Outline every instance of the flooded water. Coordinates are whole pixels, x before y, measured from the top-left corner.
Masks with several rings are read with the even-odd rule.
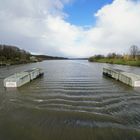
[[[90,63],[84,60],[79,61],[75,60],[61,60],[57,61],[46,61],[39,63],[29,64],[25,65],[11,66],[8,68],[0,68],[0,140],[113,140],[140,140],[140,89],[135,89],[109,78],[102,76],[102,68],[108,64]],[[44,71],[44,76],[33,81],[17,89],[5,89],[3,86],[3,79],[16,72],[27,70],[36,67],[41,67]],[[140,68],[127,66],[110,65],[109,66],[136,73],[136,74],[140,74]]]

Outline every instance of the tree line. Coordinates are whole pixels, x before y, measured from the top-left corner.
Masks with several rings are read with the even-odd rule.
[[[32,55],[28,52],[24,50],[17,48],[19,47],[8,45],[2,45],[1,43],[0,48],[0,59],[1,63],[25,63],[29,61],[30,59],[30,55]]]
[[[0,67],[1,65],[14,64],[19,64],[33,62],[39,62],[45,60],[53,60],[66,59],[68,58],[54,56],[42,55],[34,55],[26,51],[15,46],[9,45],[4,45],[0,44]]]
[[[105,58],[112,59],[120,59],[135,60],[140,60],[140,48],[138,46],[134,45],[132,45],[129,49],[129,53],[127,54],[125,54],[121,55],[123,54],[118,54],[114,52],[112,53],[108,53],[108,55],[106,56],[100,54],[96,55],[93,56],[88,59],[94,60],[95,59],[96,60]]]
[[[127,65],[140,66],[140,48],[138,46],[134,45],[132,45],[129,49],[129,53],[127,54],[122,54],[124,55],[115,53],[110,53],[107,55],[106,56],[102,55],[98,54],[100,55],[95,55],[89,58],[89,61],[92,62],[98,62],[105,63],[118,64]]]

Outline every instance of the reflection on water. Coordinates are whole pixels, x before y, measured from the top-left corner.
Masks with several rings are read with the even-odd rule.
[[[91,63],[84,61],[60,60],[62,61],[46,61],[39,63],[29,64],[25,65],[11,66],[9,69],[5,68],[0,68],[0,136],[0,140],[71,140],[109,140],[113,139],[120,140],[133,140],[140,139],[140,90],[129,87],[112,79],[102,76],[102,68],[108,64]],[[34,67],[40,67],[44,69],[45,76],[35,80],[17,89],[4,89],[3,84],[3,78],[8,76],[16,72],[27,70]],[[136,67],[113,65],[109,66],[128,71],[132,71],[135,73],[140,74],[140,69]]]

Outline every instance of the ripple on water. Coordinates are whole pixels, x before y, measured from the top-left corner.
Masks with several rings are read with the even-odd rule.
[[[65,135],[60,138],[65,139],[69,135],[66,130],[69,130],[70,133],[73,132],[72,138],[76,137],[81,140],[83,138],[89,136],[89,139],[93,138],[98,139],[100,135],[102,135],[101,139],[104,139],[105,135],[109,139],[113,135],[120,140],[126,133],[124,139],[136,138],[137,139],[140,135],[139,129],[140,127],[140,93],[135,91],[131,88],[122,84],[111,79],[105,78],[101,76],[102,70],[102,64],[92,64],[85,61],[81,61],[80,63],[75,63],[72,61],[61,61],[57,62],[53,61],[46,61],[48,62],[39,63],[38,65],[42,66],[45,72],[45,74],[43,78],[36,79],[36,80],[20,88],[15,91],[9,91],[3,90],[2,94],[0,94],[1,108],[0,107],[1,115],[3,111],[6,119],[2,118],[3,121],[8,122],[7,126],[10,127],[9,123],[10,124],[15,124],[14,122],[21,124],[26,128],[31,127],[29,128],[38,128],[42,131],[47,130],[45,134],[49,139],[53,139],[55,135],[51,135],[52,133],[58,135],[63,133]],[[23,66],[19,66],[17,70],[24,69],[24,64]],[[8,116],[12,119],[9,121]],[[7,74],[3,72],[3,75],[7,75]],[[32,130],[33,134],[36,131]],[[12,73],[13,69],[9,72]],[[35,68],[36,64],[33,65]],[[39,134],[38,129],[36,130]],[[0,128],[2,127],[0,124]]]

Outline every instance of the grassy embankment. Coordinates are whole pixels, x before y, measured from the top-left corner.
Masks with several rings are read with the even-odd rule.
[[[140,66],[140,60],[131,59],[127,60],[123,58],[99,58],[91,57],[88,59],[91,63],[92,62],[107,63],[112,64],[127,65],[134,66]]]

